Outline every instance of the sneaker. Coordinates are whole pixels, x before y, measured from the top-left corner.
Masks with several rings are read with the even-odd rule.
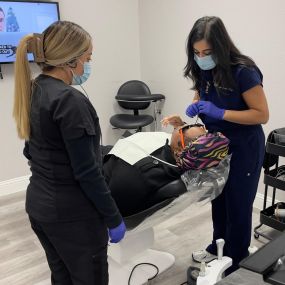
[[[249,254],[250,255],[254,253],[258,250],[258,247],[254,246],[251,246],[248,248]]]
[[[192,259],[196,262],[200,263],[204,261],[206,263],[207,263],[215,259],[217,259],[217,256],[212,254],[205,250],[198,250],[200,251],[196,251],[192,253]]]

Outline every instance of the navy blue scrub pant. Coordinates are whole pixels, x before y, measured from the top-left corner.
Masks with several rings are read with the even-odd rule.
[[[252,226],[252,210],[253,204],[257,190],[262,165],[264,156],[265,137],[261,126],[250,126],[240,130],[232,130],[229,132],[223,132],[230,140],[230,151],[232,155],[228,180],[221,195],[212,201],[213,239],[212,244],[209,245],[206,250],[213,254],[217,254],[216,243],[216,239],[222,238],[225,240],[224,255],[231,257],[233,260],[233,266],[227,270],[226,275],[237,269],[240,261],[248,255],[248,247],[250,246]]]
[[[47,259],[51,272],[51,285],[108,285],[108,280],[107,246],[108,236],[106,226],[101,218],[78,221],[55,223],[45,223],[37,221],[30,216],[31,226],[41,243],[45,251]]]

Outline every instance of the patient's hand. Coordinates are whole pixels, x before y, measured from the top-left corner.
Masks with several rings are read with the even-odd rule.
[[[169,115],[171,116],[164,117],[161,121],[162,126],[165,127],[169,125],[174,126],[172,127],[176,128],[180,126],[184,125],[184,123],[179,115]]]

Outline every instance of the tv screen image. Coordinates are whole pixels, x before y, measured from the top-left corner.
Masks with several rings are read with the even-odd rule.
[[[19,42],[22,37],[28,34],[35,33],[41,33],[51,24],[59,19],[59,15],[58,2],[44,2],[12,1],[6,1],[0,0],[0,63],[10,63],[15,61],[16,55],[16,49]],[[29,53],[28,58],[29,61],[33,61],[33,56]]]

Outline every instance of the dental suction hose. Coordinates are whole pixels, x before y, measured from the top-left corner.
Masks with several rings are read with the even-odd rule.
[[[217,250],[218,260],[222,260],[223,254],[223,248],[225,243],[224,239],[218,239],[216,240]]]

